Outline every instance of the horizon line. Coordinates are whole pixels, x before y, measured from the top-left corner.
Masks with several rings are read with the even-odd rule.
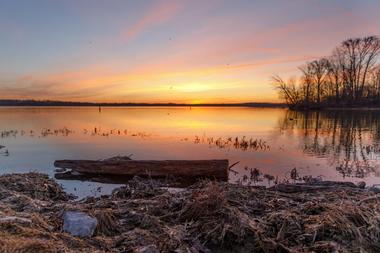
[[[0,106],[105,106],[103,107],[112,106],[173,106],[243,106],[268,106],[285,107],[286,105],[285,103],[267,102],[249,102],[227,103],[222,103],[224,102],[216,103],[184,103],[162,102],[158,103],[156,102],[152,103],[148,102],[83,102],[71,101],[49,100],[20,99],[0,99]]]

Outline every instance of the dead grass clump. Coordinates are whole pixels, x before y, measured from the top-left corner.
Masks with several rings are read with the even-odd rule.
[[[1,237],[7,235],[18,235],[22,234],[24,230],[23,229],[19,224],[11,223],[0,223],[0,233]]]
[[[38,173],[30,172],[32,173],[20,174],[12,174],[2,175],[0,178],[0,186],[13,191],[21,193],[34,199],[43,200],[66,200],[71,199],[63,190],[58,183],[51,179],[46,175]]]
[[[138,247],[149,245],[154,245],[160,240],[159,235],[151,233],[151,232],[137,228],[130,231],[124,233],[119,236],[116,240],[114,246],[116,248],[121,252],[133,252],[134,249]]]
[[[286,242],[287,245],[294,245],[298,244],[303,241],[305,236],[303,232],[304,230],[304,222],[302,216],[298,213],[290,211],[283,210],[278,212],[268,213],[265,220],[266,222],[266,236],[275,240],[279,242]]]
[[[30,197],[22,195],[11,195],[11,194],[7,197],[2,199],[1,201],[2,203],[6,203],[6,206],[4,205],[0,206],[1,209],[5,208],[5,206],[8,210],[12,210],[18,212],[22,212],[27,209],[36,209],[38,208]]]
[[[112,195],[117,198],[148,198],[156,196],[162,194],[167,191],[160,189],[162,185],[159,181],[155,180],[148,179],[144,179],[136,176],[131,180],[129,181],[127,185],[119,188],[115,190],[114,191]]]
[[[375,215],[369,218],[368,223],[369,221],[369,226],[366,228],[362,228],[365,229],[368,235],[368,237],[369,247],[372,252],[380,252],[380,214],[378,213],[375,214]]]
[[[313,241],[331,240],[337,242],[342,245],[349,246],[348,248],[355,248],[359,250],[367,248],[379,247],[380,237],[380,227],[375,225],[375,224],[379,225],[380,221],[377,212],[371,209],[362,207],[351,203],[345,203],[341,205],[324,204],[326,211],[322,212],[321,215],[307,219],[308,226],[306,231],[313,234]]]
[[[118,234],[119,232],[119,225],[115,216],[112,210],[96,210],[93,214],[96,219],[97,219],[98,223],[95,233],[98,235],[112,236]]]
[[[186,201],[179,215],[179,219],[183,222],[189,224],[189,232],[193,237],[198,239],[203,243],[209,243],[217,245],[223,245],[227,246],[242,242],[248,234],[253,235],[257,229],[256,222],[251,219],[237,208],[230,205],[226,197],[226,193],[222,187],[216,183],[208,182],[203,188],[194,191]]]
[[[196,220],[205,216],[213,216],[220,212],[223,206],[227,205],[227,200],[225,196],[225,193],[221,187],[217,184],[209,182],[206,186],[200,189],[193,192],[190,197],[187,201],[182,209],[180,216],[182,219],[189,220]]]
[[[56,248],[56,246],[53,242],[46,240],[35,239],[27,238],[20,238],[16,237],[6,238],[2,237],[1,239],[0,237],[0,253],[52,253],[63,252]]]

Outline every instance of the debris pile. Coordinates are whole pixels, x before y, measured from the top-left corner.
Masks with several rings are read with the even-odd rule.
[[[317,183],[295,186],[278,185],[269,189],[261,187],[250,187],[210,181],[201,181],[187,188],[174,190],[166,188],[159,181],[137,178],[132,179],[128,184],[114,191],[111,195],[97,198],[91,197],[81,200],[75,200],[64,192],[58,184],[44,175],[36,173],[0,175],[0,252],[185,252],[311,252],[380,252],[380,197],[373,191],[351,184]],[[81,227],[76,227],[76,222],[86,224]],[[85,236],[81,229],[88,227]]]

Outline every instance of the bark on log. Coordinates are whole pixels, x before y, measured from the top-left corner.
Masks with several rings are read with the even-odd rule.
[[[171,176],[187,178],[210,178],[222,181],[228,181],[228,160],[165,160],[161,161],[151,160],[123,160],[119,161],[109,160],[96,161],[92,160],[59,160],[54,163],[55,167],[70,169],[79,173],[84,174],[107,175],[134,176],[134,175],[141,176],[162,177]]]

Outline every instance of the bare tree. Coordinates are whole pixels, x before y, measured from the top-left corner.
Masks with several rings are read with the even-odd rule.
[[[335,49],[330,57],[318,59],[307,63],[299,69],[302,75],[298,83],[295,79],[285,83],[278,75],[272,78],[275,87],[279,90],[281,95],[289,105],[293,106],[309,108],[315,107],[348,105],[346,106],[375,105],[380,106],[380,67],[379,63],[380,47],[380,39],[375,36],[370,36],[362,38],[356,38],[345,40]]]
[[[380,66],[379,66],[372,71],[371,76],[371,83],[372,93],[373,99],[379,103],[380,103]]]
[[[306,64],[306,65],[299,68],[300,70],[303,74],[302,78],[302,82],[304,86],[304,90],[305,104],[307,107],[310,105],[310,101],[312,98],[312,93],[313,77],[313,73],[310,64]]]
[[[344,80],[343,70],[343,66],[344,58],[341,51],[339,49],[335,49],[332,56],[329,58],[328,65],[329,81],[333,87],[334,91],[335,99],[335,103],[339,105],[340,99],[340,90]]]
[[[327,59],[323,58],[322,59],[316,60],[309,63],[311,68],[315,84],[316,84],[317,100],[317,104],[321,105],[321,99],[323,91],[323,85],[325,84],[325,80],[329,72],[329,63]]]
[[[276,89],[278,89],[281,97],[284,98],[287,104],[293,106],[297,105],[299,101],[299,93],[295,83],[294,79],[289,80],[288,84],[279,76],[277,75],[272,77],[272,82]]]
[[[345,59],[343,68],[347,77],[348,84],[350,88],[350,93],[352,100],[358,101],[362,98],[365,85],[368,73],[374,66],[376,62],[376,59],[380,52],[380,41],[377,37],[373,36],[363,38],[349,39],[343,42],[340,47],[341,52],[344,54]]]

